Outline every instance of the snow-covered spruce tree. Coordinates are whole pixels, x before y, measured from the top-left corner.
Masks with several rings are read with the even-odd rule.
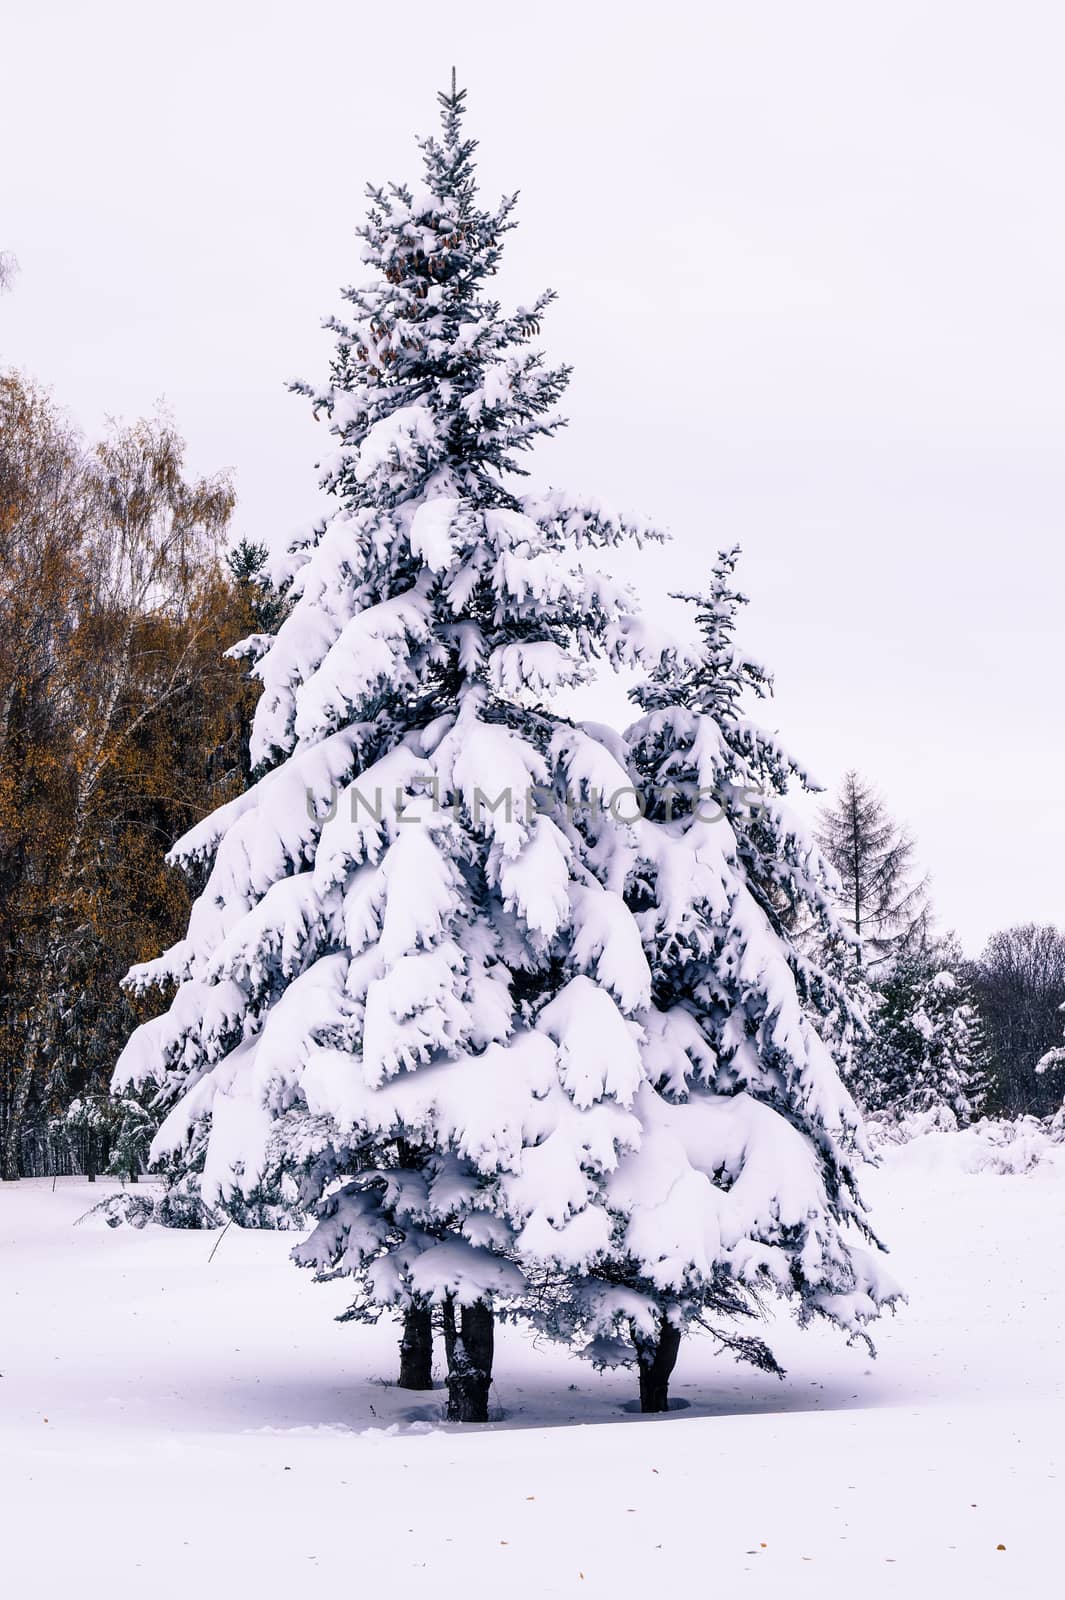
[[[979,1017],[953,973],[939,968],[931,951],[899,958],[876,986],[870,1017],[871,1033],[855,1050],[852,1087],[864,1110],[898,1119],[911,1113],[944,1110],[960,1125],[965,1125],[981,1112],[987,1091],[987,1049]]]
[[[771,908],[795,874],[772,865],[772,802],[741,852],[728,825],[623,819],[634,770],[623,742],[551,712],[551,691],[581,680],[592,663],[659,660],[624,588],[580,565],[580,551],[650,532],[560,495],[519,495],[521,452],[560,425],[553,410],[568,374],[546,368],[529,344],[550,296],[509,317],[487,294],[514,203],[480,209],[455,90],[443,98],[443,138],[425,141],[426,188],[377,190],[363,237],[374,284],[349,291],[329,387],[311,396],[338,441],[323,480],[337,507],[292,560],[292,610],[273,638],[252,643],[263,685],[251,752],[264,775],[179,843],[176,859],[211,864],[185,940],[130,981],[179,983],[170,1011],[135,1034],[116,1072],[117,1083],[154,1075],[172,1106],[153,1147],[209,1205],[277,1204],[298,1176],[293,1206],[317,1208],[319,1223],[296,1257],[322,1274],[352,1277],[355,1318],[402,1310],[412,1366],[424,1350],[431,1308],[442,1307],[449,1367],[449,1415],[468,1421],[486,1416],[496,1304],[584,1340],[624,1327],[657,1344],[698,1305],[728,1311],[765,1281],[797,1289],[803,1304],[854,1326],[888,1293],[838,1231],[851,1214],[842,1144],[854,1129],[853,1109],[803,1012],[798,985],[815,979],[780,950]],[[675,717],[701,773],[717,722],[679,705],[648,716]],[[749,1008],[728,1023],[730,997],[759,989]],[[651,1194],[682,1179],[659,1220]]]
[[[118,1064],[115,1087],[153,1077],[171,1109],[153,1147],[197,1204],[231,1209],[321,1206],[321,1222],[299,1259],[357,1279],[356,1316],[394,1306],[407,1312],[404,1358],[425,1348],[431,1306],[449,1308],[450,1414],[465,1419],[486,1415],[492,1344],[491,1298],[521,1293],[520,1258],[567,1260],[600,1247],[607,1214],[586,1207],[622,1143],[637,1141],[627,1064],[619,1079],[600,1048],[590,1061],[566,1042],[595,1014],[622,1044],[635,1039],[640,992],[612,971],[601,950],[613,913],[638,946],[622,902],[602,888],[576,831],[538,804],[599,748],[540,703],[555,687],[581,681],[593,660],[636,661],[645,643],[627,591],[581,567],[576,552],[650,532],[557,494],[524,498],[517,491],[522,453],[561,424],[553,410],[568,377],[529,346],[551,295],[510,316],[486,293],[511,223],[512,197],[488,212],[476,200],[472,143],[461,136],[462,92],[443,96],[443,138],[424,141],[425,188],[375,190],[362,238],[374,283],[348,292],[328,388],[309,394],[337,441],[322,481],[337,507],[291,559],[292,610],[275,635],[247,642],[264,686],[251,742],[260,781],[178,842],[174,859],[211,869],[183,942],[130,975],[130,984],[178,983],[170,1011],[137,1031]]]
[[[720,556],[708,595],[692,596],[703,641],[690,663],[667,659],[635,694],[645,711],[617,751],[634,786],[626,806],[642,811],[620,846],[610,817],[594,806],[581,816],[591,859],[610,863],[605,881],[623,900],[639,931],[642,961],[634,948],[626,963],[640,1031],[635,1042],[611,1044],[615,1075],[627,1063],[640,1133],[602,1183],[603,1202],[612,1219],[610,1242],[589,1264],[539,1278],[541,1326],[554,1333],[589,1340],[586,1353],[604,1365],[637,1360],[642,1409],[662,1410],[682,1334],[691,1325],[710,1328],[725,1348],[770,1370],[780,1370],[764,1341],[735,1331],[729,1322],[758,1312],[763,1290],[786,1295],[803,1321],[821,1314],[856,1334],[897,1292],[872,1253],[844,1238],[848,1224],[867,1237],[850,1154],[861,1141],[859,1118],[823,1037],[846,1038],[855,1019],[845,984],[804,955],[786,930],[813,922],[828,948],[845,952],[849,942],[832,906],[833,873],[781,798],[790,779],[810,788],[809,777],[774,737],[744,717],[740,698],[771,688],[765,669],[739,653],[733,641],[736,610],[744,598],[731,587],[738,551]],[[598,770],[599,792],[618,791],[626,776]],[[598,1046],[591,1028],[584,1043],[590,1057]]]

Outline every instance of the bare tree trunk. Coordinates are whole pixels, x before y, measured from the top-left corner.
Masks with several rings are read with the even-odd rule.
[[[4,1152],[3,1173],[4,1181],[17,1181],[21,1175],[21,1152],[23,1123],[32,1085],[40,1040],[40,1030],[36,1017],[28,1031],[17,1074],[7,1122],[7,1134]]]
[[[645,1413],[659,1413],[668,1410],[668,1384],[677,1360],[681,1338],[680,1330],[662,1316],[657,1335],[649,1336],[640,1332],[632,1324],[632,1339],[636,1350],[639,1376],[640,1409]]]
[[[16,1073],[15,1086],[9,1113],[4,1161],[4,1179],[12,1182],[20,1177],[22,1132],[26,1113],[39,1062],[47,1055],[50,1043],[48,1008],[58,982],[58,962],[60,939],[60,918],[56,914],[49,929],[42,966],[42,975],[30,1015],[25,1041]]]
[[[463,1422],[486,1422],[488,1418],[488,1397],[491,1384],[494,1347],[494,1316],[487,1303],[482,1300],[460,1308],[448,1365],[448,1420]],[[451,1316],[455,1315],[452,1303]]]
[[[433,1335],[431,1306],[423,1304],[411,1304],[404,1312],[400,1352],[399,1387],[415,1390],[432,1389],[432,1369]]]

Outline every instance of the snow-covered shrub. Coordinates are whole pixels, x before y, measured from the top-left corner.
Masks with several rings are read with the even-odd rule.
[[[875,1114],[866,1121],[872,1148],[894,1162],[969,1175],[986,1172],[1015,1175],[1032,1171],[1062,1139],[1052,1123],[1028,1115],[1016,1119],[982,1118],[961,1128],[948,1108],[938,1106],[929,1111],[907,1114],[899,1118]]]
[[[924,1111],[904,1112],[900,1115],[892,1111],[879,1111],[868,1113],[865,1119],[865,1129],[870,1146],[875,1151],[885,1145],[900,1145],[929,1133],[957,1133],[959,1124],[955,1113],[946,1105],[938,1105]]]
[[[156,1198],[148,1192],[131,1193],[123,1191],[108,1196],[88,1212],[87,1217],[100,1217],[111,1228],[127,1225],[139,1230],[156,1219]]]

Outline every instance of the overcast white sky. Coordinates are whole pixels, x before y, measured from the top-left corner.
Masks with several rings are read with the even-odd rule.
[[[1065,479],[1065,229],[1063,203],[1065,11],[1055,2],[747,0],[696,5],[436,3],[96,0],[3,0],[0,66],[0,241],[22,264],[14,292],[0,300],[0,359],[44,378],[89,431],[108,414],[134,416],[165,395],[199,469],[235,471],[240,532],[276,545],[316,512],[314,460],[322,436],[283,379],[322,376],[330,344],[318,328],[341,283],[363,275],[353,238],[366,181],[417,175],[412,136],[434,124],[434,93],[457,63],[488,194],[521,188],[520,220],[502,287],[517,303],[549,283],[562,295],[546,335],[552,355],[575,363],[568,433],[541,452],[541,475],[668,523],[676,541],[639,580],[647,596],[699,579],[719,545],[743,544],[747,644],[775,670],[778,691],[768,718],[829,786],[852,764],[874,781],[916,837],[942,923],[974,951],[993,928],[1027,918],[1065,923],[1065,743],[1062,718]]]

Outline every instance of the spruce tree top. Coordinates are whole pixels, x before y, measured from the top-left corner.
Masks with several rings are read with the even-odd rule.
[[[487,288],[498,268],[517,196],[506,197],[491,212],[479,206],[472,159],[477,142],[461,137],[465,90],[441,94],[442,137],[421,140],[426,186],[371,186],[369,219],[359,231],[373,281],[344,291],[350,314],[326,322],[337,337],[330,384],[325,390],[295,384],[327,421],[338,448],[320,464],[322,488],[340,503],[312,538],[290,552],[294,587],[305,598],[259,668],[264,687],[252,752],[264,766],[352,721],[377,715],[383,692],[418,694],[424,716],[459,703],[471,686],[509,699],[516,688],[540,693],[584,678],[589,658],[635,659],[644,638],[627,591],[598,574],[586,576],[567,561],[573,549],[661,535],[639,522],[610,517],[592,502],[519,493],[525,451],[564,424],[553,410],[567,383],[569,368],[549,368],[531,342],[554,295],[545,291],[528,307],[506,314]]]

